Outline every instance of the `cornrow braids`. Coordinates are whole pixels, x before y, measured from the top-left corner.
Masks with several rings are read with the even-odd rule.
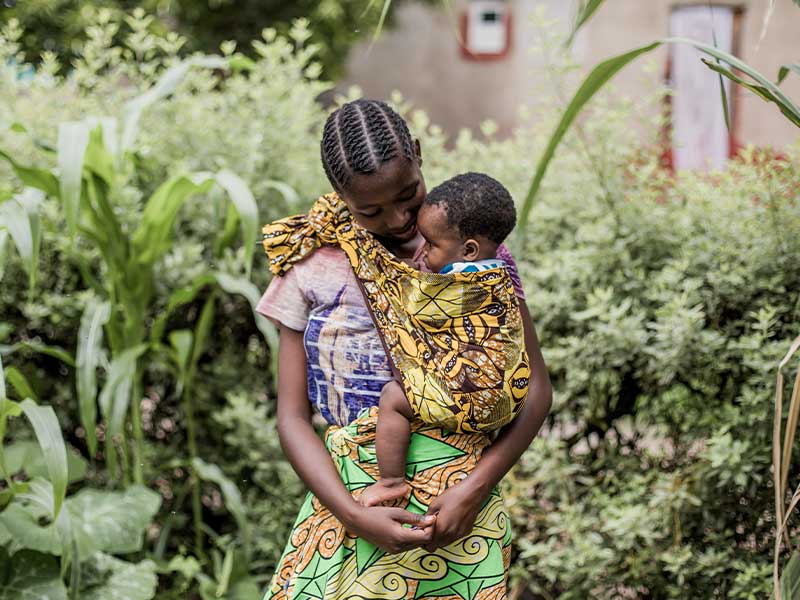
[[[327,177],[335,190],[340,191],[348,186],[353,175],[375,173],[382,164],[398,156],[402,156],[409,160],[414,160],[416,155],[413,140],[406,123],[399,115],[384,102],[360,99],[344,105],[329,115],[324,127],[321,145],[321,158]]]

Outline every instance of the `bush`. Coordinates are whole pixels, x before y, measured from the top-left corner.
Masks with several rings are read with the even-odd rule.
[[[514,579],[537,597],[761,598],[769,594],[774,502],[769,475],[774,367],[799,329],[800,147],[789,148],[784,155],[748,148],[721,173],[672,175],[660,164],[659,119],[651,117],[662,96],[631,101],[610,92],[599,99],[578,132],[565,140],[531,217],[512,240],[555,387],[555,405],[545,429],[504,483],[516,532]],[[269,374],[270,355],[245,301],[222,293],[214,306],[213,332],[201,355],[191,388],[197,429],[204,436],[198,463],[186,461],[187,417],[177,384],[179,376],[167,350],[147,354],[141,397],[145,483],[161,494],[161,505],[135,558],[149,573],[160,572],[158,598],[213,597],[231,559],[235,564],[227,594],[255,598],[278,557],[303,490],[276,442]],[[192,171],[234,170],[255,193],[262,222],[302,210],[327,187],[318,157],[318,137],[326,113],[314,100],[327,85],[319,81],[302,22],[288,40],[266,31],[254,63],[225,49],[230,69],[191,69],[170,98],[146,109],[137,142],[113,196],[113,210],[126,234],[140,223],[143,203],[167,178]],[[121,116],[124,104],[152,85],[176,61],[177,39],[151,35],[141,14],[121,25],[106,15],[93,29],[72,75],[61,79],[52,60],[45,60],[32,83],[22,83],[6,68],[0,114],[0,147],[21,163],[52,168],[58,123],[91,115]],[[66,235],[61,203],[50,197],[41,204],[43,238],[36,291],[31,295],[22,261],[10,252],[0,290],[0,344],[31,340],[74,350],[84,306],[95,294],[77,267],[76,251],[90,258],[95,278],[106,278],[96,247]],[[520,200],[559,108],[558,95],[542,85],[542,101],[512,138],[496,140],[491,122],[452,141],[398,97],[395,102],[422,141],[428,185],[465,170],[484,171],[502,180]],[[240,278],[249,267],[216,188],[189,201],[179,214],[176,239],[154,267],[155,288],[150,317],[163,313],[173,290],[184,289],[209,269]],[[65,439],[94,465],[72,484],[69,498],[113,480],[103,454],[91,457],[80,422],[73,372],[51,357],[18,346],[3,359],[29,381],[37,397],[56,406]],[[192,552],[190,471],[204,478],[201,495],[206,551]],[[167,331],[185,331],[199,322],[209,294],[200,294],[169,316]],[[570,64],[555,64],[544,81],[558,89],[571,85]],[[0,167],[0,199],[7,201],[20,187],[5,164]],[[0,40],[0,65],[16,52],[12,28]],[[105,553],[91,567],[107,577],[121,566]],[[268,275],[258,254],[253,281],[263,290]],[[26,441],[22,430],[11,428],[14,443]],[[121,27],[125,46],[111,44]]]

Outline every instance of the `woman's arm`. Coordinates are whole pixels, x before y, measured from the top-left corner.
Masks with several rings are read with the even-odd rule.
[[[429,550],[444,546],[468,534],[472,529],[483,501],[525,451],[537,434],[550,409],[552,401],[552,389],[546,366],[543,359],[535,329],[527,305],[520,301],[527,350],[531,366],[531,381],[526,402],[516,418],[500,432],[493,444],[487,448],[471,473],[463,480],[440,495],[431,504],[427,513],[437,515],[433,542],[425,547]]]
[[[389,552],[399,552],[431,541],[433,517],[414,514],[398,508],[378,507],[363,508],[353,498],[344,485],[323,443],[316,433],[311,423],[311,409],[307,394],[306,359],[302,333],[281,325],[280,332],[278,387],[278,433],[283,450],[298,475],[312,492],[345,526],[348,530]],[[404,523],[424,527],[420,529],[403,528]]]

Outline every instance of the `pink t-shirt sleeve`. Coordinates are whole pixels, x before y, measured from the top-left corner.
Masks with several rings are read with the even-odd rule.
[[[522,285],[515,260],[505,244],[501,244],[497,249],[496,258],[504,261],[507,263],[509,275],[512,281],[516,295],[521,300],[525,301],[526,297]]]
[[[261,298],[256,308],[256,312],[266,317],[277,325],[281,324],[296,331],[304,331],[309,320],[310,304],[301,287],[298,269],[295,265],[284,276],[274,276],[266,291]]]

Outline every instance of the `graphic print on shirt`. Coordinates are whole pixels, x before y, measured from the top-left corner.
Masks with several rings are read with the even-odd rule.
[[[391,377],[391,371],[385,351],[367,309],[360,296],[354,299],[351,294],[360,294],[359,290],[348,281],[337,290],[318,290],[317,301],[322,296],[328,296],[327,301],[317,305],[311,312],[304,336],[304,343],[308,360],[308,389],[309,399],[329,424],[348,424],[362,409],[378,405],[381,389]],[[324,283],[320,282],[320,288],[325,288]]]

